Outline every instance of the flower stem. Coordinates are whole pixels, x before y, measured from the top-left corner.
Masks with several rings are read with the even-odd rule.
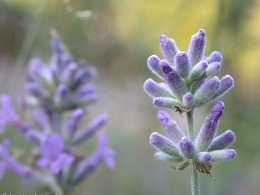
[[[199,185],[199,177],[197,172],[196,171],[194,163],[192,163],[190,175],[191,177],[191,187],[192,195],[198,195],[200,194]],[[188,112],[187,113],[188,130],[188,136],[193,142],[195,138],[194,126],[193,119],[193,109]]]

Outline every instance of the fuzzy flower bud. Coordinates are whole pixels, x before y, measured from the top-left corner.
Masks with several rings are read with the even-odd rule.
[[[215,78],[210,79],[201,85],[199,89],[196,91],[194,95],[195,99],[195,106],[198,107],[203,105],[207,103],[212,100],[216,92],[219,90],[220,86],[220,82],[218,78],[217,77],[213,77]]]
[[[170,108],[181,107],[184,105],[179,101],[175,99],[167,97],[155,97],[153,100],[153,104],[158,107]]]
[[[191,66],[188,55],[186,52],[179,52],[175,55],[174,60],[174,66],[176,70],[180,76],[180,77],[184,78],[188,77],[191,67]]]
[[[149,57],[147,61],[148,67],[154,74],[161,78],[164,78],[164,75],[159,65],[160,59],[158,56],[154,55],[153,55]]]
[[[164,85],[157,83],[153,80],[152,79],[148,79],[144,84],[144,89],[146,93],[152,97],[172,97],[173,95],[171,91],[169,91],[169,89]]]
[[[212,161],[212,155],[208,152],[199,152],[196,157],[196,162],[201,163],[208,163]]]
[[[194,104],[195,99],[193,95],[191,95],[193,94],[189,92],[187,93],[183,96],[183,97],[182,101],[184,106],[188,108],[191,108]]]
[[[218,150],[224,149],[227,148],[233,144],[236,138],[234,132],[230,130],[227,130],[227,131],[220,135],[215,138],[212,143],[209,149],[209,151]]]
[[[180,157],[178,146],[173,142],[167,138],[156,132],[155,132],[151,134],[150,139],[150,143],[154,148],[159,150],[171,156],[176,157]]]
[[[172,120],[166,111],[162,111],[162,110],[158,112],[158,118],[162,124],[163,124],[168,138],[176,143],[178,143],[182,137],[186,136],[185,135],[184,131],[180,128],[176,122]]]
[[[234,87],[234,82],[233,78],[229,75],[227,75],[223,77],[220,81],[220,86],[216,93],[214,94],[213,99],[216,99],[221,97],[225,94],[229,92],[230,89]]]
[[[198,81],[202,79],[203,75],[205,75],[205,70],[207,69],[208,65],[205,61],[202,61],[200,62],[194,66],[191,70],[190,75],[189,77],[190,81]]]
[[[221,67],[221,63],[219,62],[212,62],[214,63],[210,63],[207,68],[206,71],[206,76],[209,77],[213,76],[218,72],[220,71]]]
[[[193,159],[196,155],[196,151],[194,143],[189,139],[185,137],[183,137],[179,143],[178,145],[181,155],[188,159]]]
[[[220,62],[221,63],[222,62],[222,58],[223,58],[221,53],[217,51],[215,51],[211,53],[209,57],[205,58],[205,61],[209,64],[215,62]]]
[[[160,42],[161,50],[164,56],[164,57],[167,61],[169,63],[173,66],[174,64],[174,57],[178,51],[178,49],[176,45],[174,40],[171,39],[164,35],[161,35],[160,38]]]
[[[182,96],[188,91],[187,87],[184,82],[183,82],[181,78],[175,70],[170,70],[171,68],[165,63],[161,63],[162,69],[165,75],[165,81],[166,83],[169,87],[173,93],[176,98],[180,100],[182,100]]]
[[[189,50],[189,56],[191,64],[194,65],[198,63],[202,58],[203,57],[205,48],[206,42],[205,30],[201,29],[194,35],[193,35],[190,43]]]
[[[234,158],[235,158],[236,154],[236,151],[233,149],[224,149],[222,150],[217,150],[210,152],[210,153],[212,157],[212,162],[218,162],[230,160]]]
[[[203,151],[207,151],[207,150],[211,144],[216,135],[218,129],[219,119],[222,115],[224,108],[224,103],[222,102],[218,102],[212,109],[210,112],[210,114],[206,117],[205,121],[196,138],[195,142],[196,148],[199,152]]]

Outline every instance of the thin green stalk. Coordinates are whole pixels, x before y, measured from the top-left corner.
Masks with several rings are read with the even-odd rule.
[[[192,163],[191,170],[191,174],[190,172],[191,178],[191,185],[192,195],[198,195],[200,194],[199,185],[199,177],[197,172],[196,171],[194,163]],[[194,127],[193,118],[193,108],[191,111],[187,112],[188,131],[188,137],[192,140],[194,141],[195,137]]]

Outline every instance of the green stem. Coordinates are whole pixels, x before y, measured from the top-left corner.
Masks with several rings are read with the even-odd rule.
[[[196,171],[194,163],[192,163],[191,170],[191,174],[190,172],[191,178],[191,183],[192,195],[198,195],[200,194],[199,185],[199,177],[197,172]],[[188,131],[188,136],[193,142],[195,138],[194,126],[193,119],[193,108],[191,111],[187,112]]]

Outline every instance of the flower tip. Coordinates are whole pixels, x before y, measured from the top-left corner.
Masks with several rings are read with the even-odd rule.
[[[204,29],[200,29],[198,32],[199,35],[204,37],[206,33]]]
[[[236,157],[236,151],[233,149],[231,149],[227,152],[229,152],[229,156],[231,160],[232,159]]]
[[[159,65],[161,68],[164,74],[168,74],[169,73],[173,70],[171,66],[168,64],[166,60],[161,60],[159,63]]]
[[[162,110],[160,110],[159,112],[158,110],[158,115],[157,116],[159,120],[162,124],[168,124],[171,119],[170,118],[170,117],[166,111]]]
[[[168,37],[165,35],[160,35],[160,40],[161,44],[165,44],[168,40]]]

